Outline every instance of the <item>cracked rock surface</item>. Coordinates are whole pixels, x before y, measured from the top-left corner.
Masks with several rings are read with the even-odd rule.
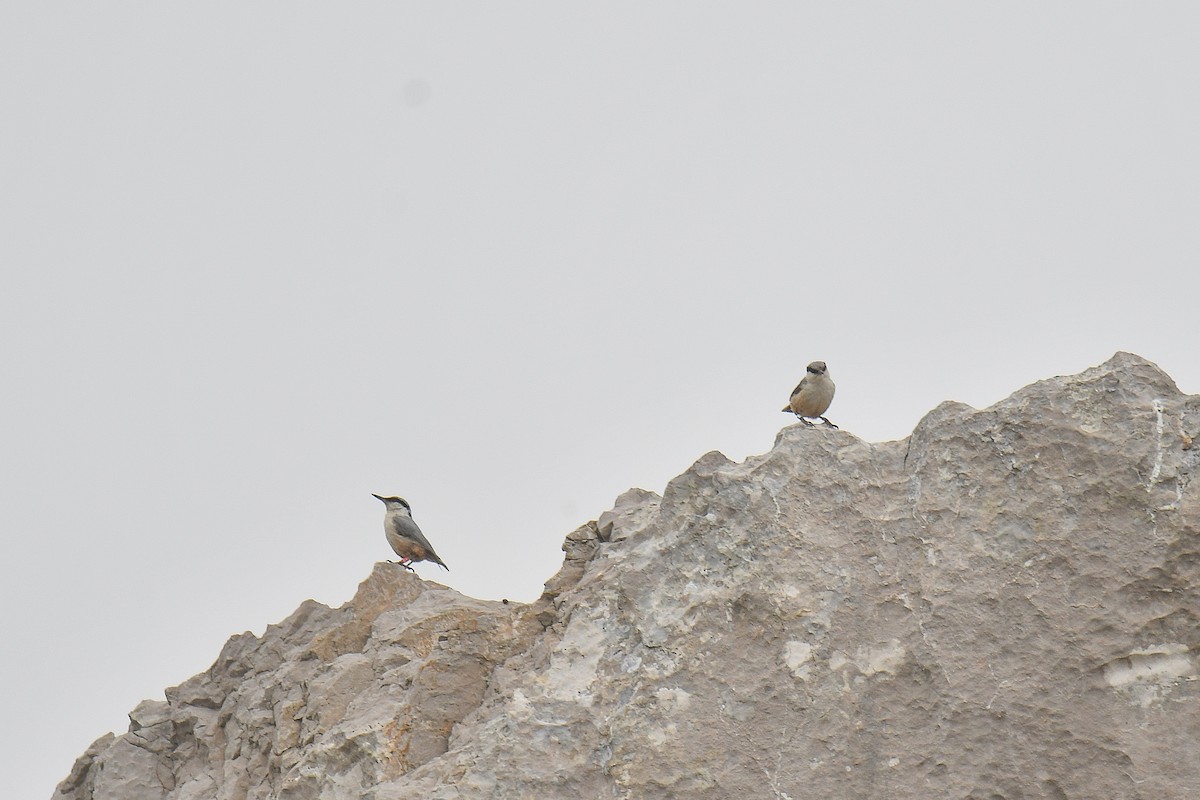
[[[566,537],[564,567],[532,606],[477,601],[382,563],[339,610],[308,601],[282,624],[231,639],[211,669],[132,711],[129,733],[97,739],[58,788],[55,800],[199,800],[203,798],[836,798],[1200,798],[1200,505],[1191,482],[1200,460],[1200,397],[1183,395],[1156,365],[1122,352],[1108,362],[1077,375],[1040,381],[985,410],[944,402],[904,441],[869,445],[844,431],[795,425],[782,430],[772,451],[737,464],[710,452],[658,494],[631,489],[607,512]]]

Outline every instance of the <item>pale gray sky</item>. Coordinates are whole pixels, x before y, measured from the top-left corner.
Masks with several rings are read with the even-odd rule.
[[[1188,391],[1200,390],[1195,321],[1200,277],[1200,8],[1193,3],[349,3],[64,3],[9,0],[0,7],[0,364],[0,519],[8,544],[0,575],[4,620],[2,773],[11,797],[46,797],[93,738],[125,727],[127,710],[209,666],[228,636],[281,620],[307,597],[340,605],[388,550],[374,493],[403,495],[452,572],[421,564],[421,574],[477,597],[531,600],[560,563],[562,538],[633,485],[657,491],[708,449],[737,458],[767,450],[787,419],[779,410],[810,359],[826,359],[839,391],[829,417],[864,440],[902,439],[942,399],[986,406],[1033,380],[1082,370],[1125,348],[1158,362]]]

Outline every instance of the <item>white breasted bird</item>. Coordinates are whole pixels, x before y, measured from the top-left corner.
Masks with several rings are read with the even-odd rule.
[[[828,375],[826,364],[822,361],[814,361],[807,366],[807,373],[791,394],[789,404],[782,409],[786,413],[794,413],[805,425],[813,426],[808,418],[817,418],[833,428],[838,428],[823,415],[831,404],[835,391],[835,385]]]
[[[405,499],[398,497],[385,497],[371,494],[385,504],[386,508],[384,527],[386,539],[396,554],[400,556],[400,564],[411,571],[416,571],[410,566],[413,562],[430,561],[439,565],[448,571],[448,568],[438,556],[411,515],[411,507]]]

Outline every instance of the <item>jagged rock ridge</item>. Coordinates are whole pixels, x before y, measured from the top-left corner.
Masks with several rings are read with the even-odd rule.
[[[310,602],[261,637],[235,636],[209,671],[134,709],[128,734],[101,738],[82,756],[54,796],[59,800],[199,800],[203,798],[792,798],[1178,798],[1200,796],[1200,505],[1189,483],[1200,461],[1200,397],[1183,395],[1157,366],[1123,352],[1080,375],[1040,381],[985,411],[944,402],[904,441],[869,445],[842,431],[790,426],[769,453],[735,464],[711,452],[657,495],[633,489],[610,511],[566,537],[564,566],[533,605],[480,602],[380,564],[348,605],[335,610]]]

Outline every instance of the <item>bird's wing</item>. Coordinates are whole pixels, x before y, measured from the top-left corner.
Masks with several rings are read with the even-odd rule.
[[[429,559],[449,570],[437,555],[417,524],[411,517],[401,516],[396,521],[396,531],[398,535],[411,540],[422,546],[429,554]]]
[[[794,396],[802,390],[807,384],[808,380],[808,376],[806,375],[795,388],[792,392],[790,396]]]
[[[412,540],[426,548],[431,549],[428,542],[416,522],[410,517],[398,514],[394,520],[395,532],[400,536]]]

